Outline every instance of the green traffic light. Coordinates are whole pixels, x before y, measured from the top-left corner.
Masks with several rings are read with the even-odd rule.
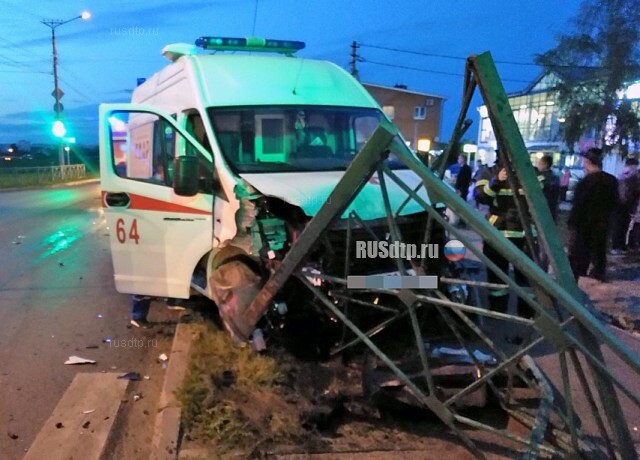
[[[52,128],[52,132],[55,137],[61,138],[65,136],[67,132],[63,122],[59,120],[56,120],[53,124]]]

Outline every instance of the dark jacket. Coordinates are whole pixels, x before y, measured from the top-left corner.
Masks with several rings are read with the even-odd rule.
[[[560,179],[550,169],[539,174],[538,177],[542,184],[543,188],[543,192],[551,212],[551,214],[554,220],[556,219],[560,190]]]
[[[461,166],[456,179],[455,186],[456,190],[464,193],[463,199],[464,197],[466,200],[466,194],[469,189],[471,181],[471,168],[466,164]]]
[[[587,175],[579,181],[576,187],[571,211],[568,220],[568,226],[572,229],[583,231],[599,231],[606,230],[612,212],[615,208],[619,201],[618,192],[618,186],[616,178],[610,174],[602,171],[598,171]]]
[[[618,177],[618,190],[620,203],[625,209],[634,210],[638,204],[638,200],[640,199],[640,170],[625,169]]]
[[[473,182],[477,182],[482,176],[485,171],[486,171],[487,167],[485,164],[480,164],[477,168],[473,174],[472,179]]]
[[[515,201],[514,194],[509,184],[508,180],[504,181],[498,180],[498,174],[501,169],[497,164],[484,171],[481,177],[477,180],[475,190],[476,200],[480,203],[489,205],[489,213],[486,217],[493,226],[502,232],[505,237],[510,238],[522,238],[525,236],[522,224],[519,218]],[[521,189],[519,194],[524,194]]]

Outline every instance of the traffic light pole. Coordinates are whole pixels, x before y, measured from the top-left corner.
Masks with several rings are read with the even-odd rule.
[[[61,116],[62,108],[60,102],[60,92],[58,84],[57,61],[57,53],[55,31],[55,26],[51,26],[52,39],[53,61],[54,89],[55,106],[54,107],[56,115],[56,120],[60,120]],[[63,140],[59,139],[58,148],[59,165],[64,166],[65,164]]]
[[[87,20],[91,17],[90,13],[85,11],[80,15],[67,20],[49,19],[42,20],[41,23],[47,26],[51,29],[53,60],[54,90],[52,95],[55,99],[55,103],[54,108],[56,119],[55,123],[59,122],[62,123],[62,119],[61,114],[63,110],[63,107],[60,100],[64,94],[59,88],[57,67],[58,61],[56,42],[55,29],[59,26],[73,21],[79,19]],[[61,166],[65,166],[64,143],[63,137],[65,133],[63,131],[61,134],[55,133],[53,134],[60,138],[58,148],[59,163]]]

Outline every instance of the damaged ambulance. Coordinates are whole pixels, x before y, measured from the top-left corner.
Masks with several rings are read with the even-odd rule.
[[[120,292],[157,297],[189,298],[195,291],[215,301],[224,320],[246,296],[254,296],[260,285],[277,266],[305,226],[325,202],[350,163],[385,116],[376,102],[358,81],[333,63],[292,56],[305,45],[301,42],[251,38],[243,39],[200,37],[194,45],[175,44],[164,47],[162,54],[172,62],[134,89],[131,104],[102,104],[100,108],[100,144],[102,203],[109,228],[116,289]],[[307,260],[311,270],[331,275],[386,273],[396,270],[392,260],[365,260],[346,257],[347,219],[355,216],[384,241],[389,238],[379,183],[374,175],[340,219],[335,222]],[[397,214],[397,222],[406,242],[422,242],[427,214],[394,183],[388,183],[390,205]],[[283,290],[273,308],[281,315],[295,315],[294,311],[310,301],[294,285]],[[419,185],[420,179],[391,158],[387,163],[412,189]],[[351,239],[369,239],[373,236],[361,227],[353,228]],[[428,201],[426,191],[422,188],[419,196]]]

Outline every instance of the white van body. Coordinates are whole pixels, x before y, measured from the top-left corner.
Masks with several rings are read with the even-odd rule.
[[[188,298],[193,289],[210,297],[209,274],[212,258],[220,246],[232,244],[257,257],[261,257],[255,234],[256,221],[261,213],[274,214],[260,209],[267,201],[291,209],[302,221],[315,215],[340,179],[351,157],[357,153],[384,115],[376,102],[360,83],[333,63],[291,57],[254,54],[186,54],[174,56],[175,60],[135,89],[131,104],[103,104],[100,108],[100,131],[101,181],[104,211],[110,230],[116,289],[120,292],[161,297]],[[186,155],[197,156],[202,185],[193,196],[182,196],[172,187],[174,159]],[[344,219],[353,211],[365,221],[385,218],[380,187],[374,176],[343,215]],[[283,234],[290,241],[294,225],[269,220],[276,228],[268,258],[285,251],[291,241],[282,246]],[[392,209],[398,209],[407,195],[391,181],[387,181]],[[397,174],[413,189],[421,182],[410,170],[396,170]],[[411,216],[423,210],[413,199],[401,209],[400,216]],[[326,153],[324,157],[296,158],[304,143],[306,152],[318,150]],[[424,188],[419,193],[428,202]]]

